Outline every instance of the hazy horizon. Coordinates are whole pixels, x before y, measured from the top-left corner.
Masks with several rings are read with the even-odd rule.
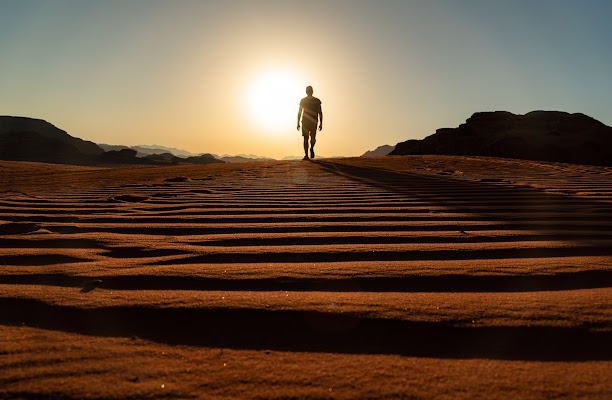
[[[44,119],[77,138],[114,145],[162,145],[196,153],[255,154],[276,158],[301,154],[301,137],[295,128],[297,109],[306,85],[314,86],[314,95],[322,100],[325,123],[317,144],[319,154],[355,156],[382,145],[423,138],[441,127],[456,127],[475,112],[502,110],[520,114],[535,110],[554,110],[583,113],[612,126],[612,79],[612,54],[609,43],[612,3],[604,1],[449,1],[309,1],[307,6],[298,1],[174,1],[19,1],[0,0],[0,56],[2,60],[0,114]]]

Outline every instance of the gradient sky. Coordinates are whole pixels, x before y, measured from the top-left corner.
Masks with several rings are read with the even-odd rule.
[[[17,115],[44,119],[78,137],[100,143],[132,145],[155,144],[217,154],[251,153],[275,157],[302,154],[300,134],[294,129],[298,104],[306,85],[312,85],[323,104],[325,127],[318,137],[318,153],[329,156],[358,155],[377,146],[431,135],[437,128],[457,126],[475,112],[501,110],[522,113],[541,109],[584,113],[612,126],[612,0],[524,0],[306,1],[258,1],[52,0],[46,1],[0,0],[0,115]],[[297,87],[292,106],[270,110],[276,123],[265,124],[253,114],[254,91],[263,75],[291,76]]]

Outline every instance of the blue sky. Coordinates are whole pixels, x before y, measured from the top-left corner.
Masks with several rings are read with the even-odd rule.
[[[584,113],[612,126],[612,53],[611,2],[551,0],[511,1],[442,0],[416,1],[160,1],[151,0],[31,1],[0,0],[0,115],[17,115],[43,118],[75,136],[105,144],[160,144],[200,152],[229,153],[255,153],[277,157],[300,153],[301,139],[294,126],[301,89],[295,95],[295,112],[271,105],[270,112],[279,122],[273,125],[256,120],[244,101],[268,94],[247,93],[260,77],[272,74],[291,75],[299,88],[311,83],[323,103],[325,126],[317,146],[324,155],[358,155],[377,146],[427,136],[438,128],[456,126],[478,111],[505,110],[520,114],[539,109]]]

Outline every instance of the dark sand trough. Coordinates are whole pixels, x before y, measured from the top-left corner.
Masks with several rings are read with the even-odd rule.
[[[13,162],[0,163],[0,397],[5,398],[398,398],[607,398],[612,392],[612,168],[475,157],[415,156],[220,165],[102,169]]]

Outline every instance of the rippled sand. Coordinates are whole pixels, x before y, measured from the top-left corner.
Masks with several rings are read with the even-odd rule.
[[[411,398],[607,398],[612,394],[612,168],[478,157],[410,156],[315,160],[311,162],[261,162],[195,166],[94,168],[0,161],[0,398]]]

